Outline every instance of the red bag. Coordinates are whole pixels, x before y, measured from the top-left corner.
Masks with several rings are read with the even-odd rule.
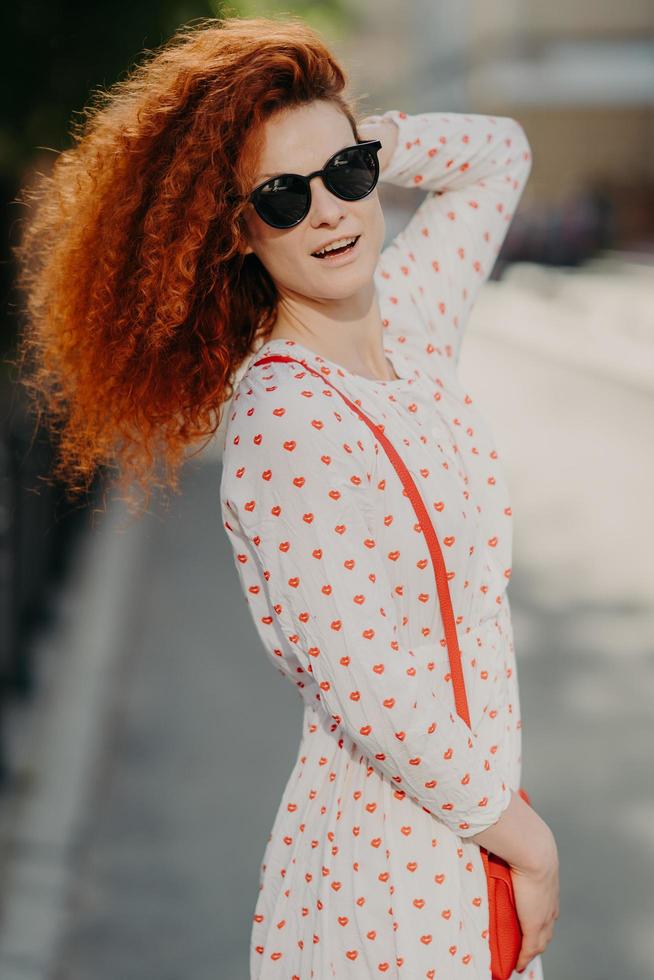
[[[522,932],[515,908],[515,901],[509,863],[480,846],[481,855],[487,875],[490,927],[491,967],[493,980],[508,980],[515,969],[522,942]],[[529,804],[530,800],[525,790],[521,787],[518,794]]]
[[[470,728],[469,712],[456,630],[446,570],[437,536],[428,512],[412,477],[384,431],[384,427],[371,421],[359,407],[318,371],[299,359],[288,355],[268,355],[256,361],[256,366],[271,361],[295,361],[330,385],[363,420],[378,438],[402,481],[427,541],[434,568],[437,588],[448,649],[457,712]],[[516,909],[510,867],[506,861],[479,846],[487,878],[489,914],[489,940],[491,956],[492,980],[508,980],[515,969],[522,943],[522,932]],[[525,790],[520,787],[519,794],[529,805],[530,800]]]

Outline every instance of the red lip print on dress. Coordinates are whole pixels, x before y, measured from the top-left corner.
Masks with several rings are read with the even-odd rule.
[[[331,387],[297,364],[270,364],[260,373],[256,367],[238,392],[224,456],[225,495],[235,506],[224,513],[232,526],[234,512],[242,524],[232,535],[245,594],[271,659],[303,693],[307,722],[293,780],[302,774],[306,830],[298,830],[298,814],[284,805],[263,872],[252,949],[260,952],[252,980],[281,967],[288,980],[303,980],[313,935],[324,945],[323,917],[344,927],[332,934],[324,968],[338,977],[367,967],[371,975],[392,976],[402,965],[409,976],[440,980],[453,974],[452,955],[473,976],[486,969],[488,930],[484,932],[485,882],[471,848],[459,848],[459,831],[469,834],[497,818],[501,795],[496,774],[517,768],[520,722],[508,629],[493,651],[479,651],[475,669],[481,688],[496,676],[504,681],[477,747],[479,765],[472,765],[474,743],[455,739],[427,696],[421,702],[427,714],[418,718],[411,708],[415,680],[444,684],[436,629],[423,621],[431,590],[429,560],[412,546],[420,538],[383,457],[350,424],[349,411],[335,411]],[[448,550],[448,575],[458,612],[457,592],[466,599],[466,625],[509,613],[494,609],[511,565],[508,529],[511,511],[498,496],[499,475],[493,441],[454,376],[470,309],[506,231],[528,169],[524,137],[515,121],[499,117],[439,113],[392,114],[401,129],[391,180],[428,191],[419,220],[380,257],[380,309],[389,339],[419,371],[428,397],[394,395],[387,429],[415,474],[428,484],[449,478],[426,502],[441,534],[458,533]],[[453,464],[441,470],[422,437],[442,413],[458,416],[462,457],[476,463],[467,485]],[[338,858],[344,870],[340,892],[324,887],[318,856],[329,839],[324,817],[332,812],[340,822]],[[479,504],[488,518],[480,535],[437,524],[451,509],[456,517],[464,500]],[[387,392],[361,382],[345,393],[384,414],[389,408]],[[369,490],[383,522],[376,538],[361,519],[360,501]],[[322,901],[299,907],[308,863],[323,887]],[[410,853],[386,855],[381,819]],[[433,732],[430,756],[410,745],[413,732]],[[278,929],[276,882],[285,879],[284,929]],[[338,768],[331,764],[336,747],[363,764]],[[363,908],[387,908],[389,892],[394,906],[371,927]],[[494,547],[499,568],[491,581],[482,557]],[[456,923],[463,923],[467,949],[450,944]],[[421,917],[433,914],[448,938],[429,931]],[[434,653],[420,660],[411,649],[434,640]],[[306,844],[294,863],[284,837]],[[407,858],[429,850],[430,869]],[[423,805],[402,788],[410,779]],[[465,875],[445,876],[444,867],[465,870]],[[529,980],[543,980],[536,960]],[[400,936],[408,955],[395,955]],[[374,951],[351,945],[362,938]],[[399,826],[412,826],[411,836],[402,836]],[[381,794],[387,772],[390,792]],[[392,689],[393,709],[384,706]],[[270,952],[284,953],[275,965]],[[452,759],[441,757],[450,745]]]

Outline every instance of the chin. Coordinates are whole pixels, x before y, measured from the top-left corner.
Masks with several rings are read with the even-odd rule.
[[[338,280],[334,282],[332,289],[323,298],[328,299],[341,300],[355,295],[362,290],[368,288],[373,278],[372,274],[363,274],[359,271],[356,276],[348,276],[344,267],[342,270],[334,270],[342,273]],[[335,281],[338,277],[334,275]]]

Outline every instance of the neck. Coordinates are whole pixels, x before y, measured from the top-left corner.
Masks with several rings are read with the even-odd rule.
[[[342,365],[349,372],[374,379],[389,380],[398,378],[383,351],[383,325],[374,283],[365,298],[353,303],[353,297],[348,297],[348,304],[311,302],[288,295],[280,297],[276,320],[269,335],[270,339],[291,339],[329,360]]]

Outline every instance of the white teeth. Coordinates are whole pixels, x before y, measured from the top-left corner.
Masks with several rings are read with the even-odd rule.
[[[324,255],[333,250],[339,247],[354,243],[356,240],[356,236],[351,238],[339,240],[332,243],[324,249],[320,251],[312,254],[319,255]]]

